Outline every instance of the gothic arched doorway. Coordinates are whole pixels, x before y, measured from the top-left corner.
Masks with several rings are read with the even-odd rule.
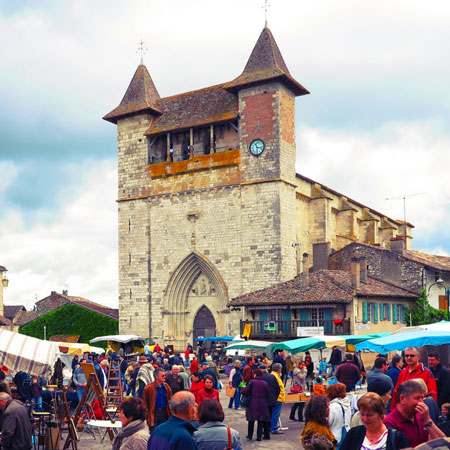
[[[210,310],[206,306],[202,306],[198,311],[195,317],[193,325],[193,329],[194,345],[196,345],[198,337],[212,337],[216,335],[216,323],[214,318]]]

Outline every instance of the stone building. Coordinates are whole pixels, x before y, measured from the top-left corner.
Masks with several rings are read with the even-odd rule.
[[[119,325],[121,334],[132,331],[181,348],[199,336],[230,335],[239,333],[240,312],[226,307],[230,299],[293,278],[300,270],[300,251],[314,254],[316,269],[320,269],[332,249],[337,250],[352,242],[364,242],[389,246],[391,237],[403,236],[407,245],[411,245],[411,225],[388,217],[296,172],[295,167],[295,97],[310,94],[290,73],[270,30],[266,27],[262,31],[241,75],[229,82],[161,99],[146,67],[139,65],[119,106],[103,118],[117,125],[118,146],[119,272]]]
[[[450,285],[450,257],[429,254],[415,250],[407,249],[403,239],[395,238],[391,241],[390,249],[363,243],[353,243],[333,253],[329,259],[329,269],[336,269],[349,270],[353,258],[359,259],[364,258],[367,264],[367,270],[369,275],[378,279],[387,281],[395,285],[419,294],[421,289],[425,289],[430,304],[433,308],[449,311],[448,306],[447,291]]]

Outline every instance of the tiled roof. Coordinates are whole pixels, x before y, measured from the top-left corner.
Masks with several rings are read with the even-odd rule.
[[[13,319],[14,319],[19,312],[19,311],[23,310],[27,310],[26,309],[23,305],[4,305],[4,316],[12,320]]]
[[[121,102],[119,106],[102,118],[113,123],[117,123],[117,119],[121,118],[139,113],[149,112],[158,114],[161,113],[160,98],[159,94],[146,67],[142,63],[137,69]]]
[[[86,299],[81,297],[66,296],[71,302],[79,305],[86,308],[104,315],[117,320],[119,319],[119,314],[118,309],[115,309],[104,306]]]
[[[222,84],[161,99],[162,116],[153,122],[146,134],[157,134],[179,129],[184,129],[197,126],[228,121],[234,119],[238,116],[238,100],[236,96],[223,88]]]
[[[38,317],[38,315],[37,311],[20,311],[16,318],[14,320],[14,324],[20,326],[22,326],[32,321]]]
[[[262,31],[247,63],[241,75],[232,81],[225,84],[225,88],[234,91],[247,86],[254,84],[278,79],[284,83],[297,95],[302,95],[309,94],[309,91],[306,89],[291,76],[280,51],[270,30],[266,26]]]
[[[11,322],[8,318],[5,317],[0,315],[0,326],[8,326],[12,323]]]
[[[437,255],[432,255],[416,250],[406,250],[402,255],[417,262],[441,271],[450,271],[450,257],[443,256]]]
[[[272,305],[282,304],[292,305],[330,303],[347,303],[351,301],[355,295],[361,297],[397,297],[413,299],[418,297],[417,295],[409,291],[394,286],[385,282],[369,277],[367,283],[361,283],[358,291],[351,287],[351,276],[350,272],[339,270],[320,270],[309,274],[309,287],[304,287],[300,277],[284,282],[233,299],[228,303],[231,306]]]

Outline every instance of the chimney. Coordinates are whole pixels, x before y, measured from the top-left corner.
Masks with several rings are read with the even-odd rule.
[[[68,294],[68,290],[64,290],[63,289],[62,294],[67,296]]]
[[[362,283],[366,283],[368,282],[367,269],[367,259],[364,257],[363,257],[359,259],[360,265],[360,280]]]
[[[54,296],[56,293],[56,291],[51,291],[51,296]]]
[[[304,253],[303,256],[302,265],[303,263],[303,276],[302,274],[303,280],[302,279],[303,284],[303,287],[309,287],[309,266],[308,261],[309,263],[309,257],[308,253]]]
[[[314,272],[318,270],[329,270],[329,256],[331,252],[331,243],[327,242],[323,243],[317,243],[313,244],[313,267],[312,271]]]
[[[359,289],[360,287],[360,265],[357,258],[352,258],[351,267],[351,287],[355,289]]]
[[[406,249],[405,240],[403,237],[395,237],[390,239],[390,249],[395,252],[401,254],[403,254],[404,250]]]

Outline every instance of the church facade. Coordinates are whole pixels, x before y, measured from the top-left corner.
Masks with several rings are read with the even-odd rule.
[[[103,118],[117,125],[118,140],[119,278],[119,333],[136,333],[182,348],[200,336],[234,335],[239,333],[239,322],[244,314],[227,307],[230,299],[291,279],[300,272],[301,252],[312,254],[311,263],[319,268],[322,261],[328,261],[328,254],[352,242],[362,242],[389,247],[391,238],[402,237],[410,248],[412,225],[392,219],[295,172],[295,97],[310,93],[292,77],[270,30],[266,27],[262,32],[241,75],[229,82],[161,99],[146,67],[139,65],[120,105]]]

